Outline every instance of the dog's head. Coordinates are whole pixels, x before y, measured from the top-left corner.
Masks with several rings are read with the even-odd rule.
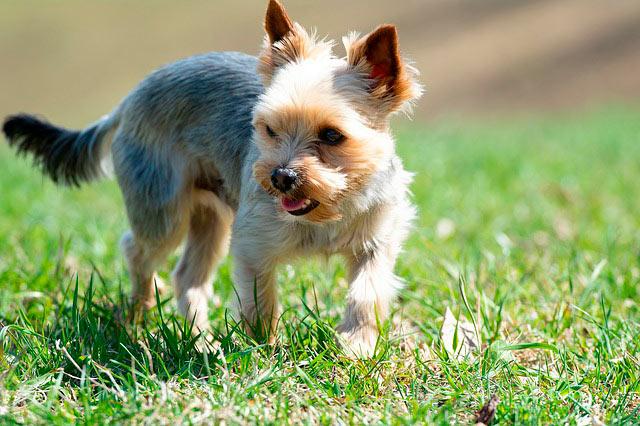
[[[254,110],[255,141],[261,154],[254,166],[254,177],[267,192],[278,199],[280,210],[285,214],[315,223],[338,220],[342,217],[341,208],[348,197],[359,194],[373,174],[387,164],[394,152],[394,142],[389,132],[389,116],[406,108],[421,95],[421,86],[416,82],[417,71],[403,61],[399,54],[397,33],[393,25],[383,25],[360,39],[355,33],[343,39],[348,56],[340,59],[333,56],[331,42],[319,41],[290,19],[281,4],[275,0],[270,0],[265,21],[266,36],[259,69],[265,85],[265,90]]]

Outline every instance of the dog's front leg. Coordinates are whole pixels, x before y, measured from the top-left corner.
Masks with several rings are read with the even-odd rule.
[[[401,282],[393,273],[394,260],[388,255],[381,253],[374,253],[357,256],[349,254],[347,258],[349,269],[349,287],[345,317],[338,329],[343,344],[357,356],[373,356],[379,332],[379,327],[388,317],[390,306],[398,290],[401,286]]]
[[[245,326],[247,333],[259,340],[266,341],[271,344],[275,342],[276,330],[280,312],[277,297],[277,292],[275,272],[275,266],[268,262],[249,261],[239,256],[235,258],[234,278],[238,309]]]

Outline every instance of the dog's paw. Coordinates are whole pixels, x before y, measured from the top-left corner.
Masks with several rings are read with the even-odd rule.
[[[178,296],[178,308],[181,313],[188,321],[192,326],[193,335],[208,331],[210,326],[208,315],[208,303],[211,296],[207,289],[197,287],[186,290],[183,294]]]
[[[134,294],[132,298],[132,305],[135,311],[139,312],[139,313],[153,309],[157,304],[156,290],[159,297],[163,295],[167,292],[167,286],[162,279],[155,275],[154,274],[152,281],[152,288],[142,294]]]
[[[155,304],[155,294],[156,288],[159,295],[165,295],[167,291],[167,286],[163,280],[155,274],[154,273],[153,282],[153,286],[154,286],[153,290],[154,302]]]
[[[370,358],[374,356],[377,341],[379,334],[377,328],[374,326],[362,326],[354,328],[342,325],[337,328],[338,334],[338,342],[343,348],[346,354],[358,358]]]

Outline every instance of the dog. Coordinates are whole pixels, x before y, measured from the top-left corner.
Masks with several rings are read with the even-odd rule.
[[[32,154],[35,163],[57,183],[75,186],[105,176],[104,160],[109,158],[124,198],[130,229],[120,241],[132,283],[132,301],[143,310],[151,308],[163,286],[154,271],[185,238],[185,249],[171,277],[179,309],[199,333],[208,331],[207,303],[212,296],[210,279],[230,248],[233,260],[233,276],[239,316],[250,334],[273,343],[280,314],[277,297],[276,266],[300,257],[340,254],[347,260],[349,285],[346,312],[337,330],[340,341],[356,355],[370,356],[374,353],[381,323],[388,317],[390,306],[403,281],[394,274],[394,266],[416,214],[408,189],[413,176],[402,167],[390,129],[390,117],[400,111],[407,111],[422,92],[416,69],[400,57],[397,32],[393,25],[382,25],[362,38],[353,33],[343,38],[347,57],[338,59],[332,52],[333,42],[319,39],[290,18],[280,2],[271,0],[266,11],[264,46],[258,57],[232,52],[210,53],[181,60],[152,72],[112,112],[82,131],[67,130],[25,113],[7,117],[2,127],[8,141],[20,154]]]

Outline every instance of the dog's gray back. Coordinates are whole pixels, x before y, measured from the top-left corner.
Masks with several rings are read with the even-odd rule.
[[[125,186],[138,186],[146,198],[171,199],[174,191],[180,191],[179,176],[172,176],[174,185],[168,185],[167,173],[181,174],[180,168],[200,185],[217,192],[233,207],[237,206],[243,164],[250,148],[252,132],[252,110],[263,87],[256,70],[258,58],[237,52],[222,52],[195,56],[168,65],[150,74],[123,102],[118,112],[120,124],[114,143],[114,164],[119,179],[128,181]],[[139,163],[141,158],[154,158],[153,162]]]

